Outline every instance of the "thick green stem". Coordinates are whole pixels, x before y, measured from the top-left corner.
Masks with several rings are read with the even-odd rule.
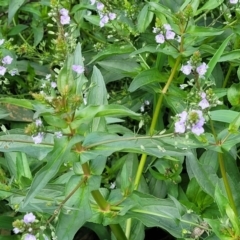
[[[164,87],[158,99],[153,116],[153,117],[149,131],[150,135],[153,135],[156,125],[159,115],[162,105],[164,94],[166,94],[167,91],[176,73],[179,66],[181,60],[181,56],[180,55],[177,59],[173,68],[167,82]],[[147,156],[146,154],[143,154],[140,161],[136,176],[134,186],[135,191],[138,188],[143,170],[146,162]]]
[[[110,211],[110,205],[105,199],[102,195],[100,191],[98,190],[93,190],[91,193],[94,199],[102,211]],[[111,231],[112,231],[117,240],[127,240],[127,239],[120,225],[118,224],[110,224]],[[84,175],[89,176],[91,173],[88,163],[84,163],[83,165],[82,163],[82,167],[84,174]]]
[[[119,224],[113,224],[109,225],[111,229],[111,230],[116,238],[118,240],[127,240],[127,239],[122,229]]]
[[[227,176],[224,164],[223,154],[222,153],[218,153],[218,157],[220,169],[224,184],[226,192],[227,192],[227,194],[230,205],[234,212],[237,217],[238,217],[238,213],[237,210],[233,197],[232,193]]]

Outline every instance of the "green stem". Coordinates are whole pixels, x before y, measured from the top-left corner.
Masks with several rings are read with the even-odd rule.
[[[130,239],[131,228],[132,224],[132,220],[130,217],[128,220],[127,218],[126,227],[125,234],[128,240],[129,239]]]
[[[155,109],[153,117],[149,131],[150,135],[153,135],[156,125],[160,111],[162,106],[163,98],[167,91],[176,73],[181,60],[181,56],[180,55],[177,59],[173,68],[167,82],[164,87],[158,99]],[[134,189],[137,190],[139,185],[142,173],[146,162],[147,156],[146,154],[143,154],[140,161],[136,176],[134,186],[135,186]]]
[[[223,84],[223,88],[225,88],[227,85],[230,75],[232,71],[233,67],[230,62],[230,65],[228,69],[228,71],[224,80]]]
[[[223,154],[222,153],[218,153],[218,158],[220,169],[224,184],[225,189],[227,193],[228,198],[230,205],[234,212],[237,217],[238,215],[237,209],[233,198],[232,192],[227,178],[226,170],[224,164]],[[218,143],[217,136],[216,132],[214,128],[213,122],[210,116],[208,115],[210,120],[210,124],[212,132],[213,133],[216,144]]]
[[[233,197],[231,189],[228,181],[226,172],[224,164],[223,154],[222,153],[218,153],[218,157],[220,169],[224,184],[226,192],[227,192],[227,194],[230,205],[234,212],[236,216],[237,217],[238,217],[238,213],[237,210]]]
[[[110,225],[111,230],[115,236],[117,240],[127,240],[127,239],[122,229],[119,224],[110,224],[109,227]]]
[[[110,205],[105,199],[102,195],[100,191],[98,190],[93,190],[91,193],[98,206],[99,206],[102,211],[106,211],[106,212],[110,211]],[[109,226],[110,228],[117,240],[127,240],[127,239],[120,225],[118,224],[110,224]],[[90,176],[91,172],[88,163],[83,163],[82,166],[83,171],[86,176]]]

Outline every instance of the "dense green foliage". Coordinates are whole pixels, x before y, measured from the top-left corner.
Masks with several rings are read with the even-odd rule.
[[[137,240],[144,239],[146,228],[159,227],[177,239],[240,240],[240,174],[239,169],[240,111],[240,5],[239,1],[207,0],[155,0],[151,1],[131,0],[72,1],[56,0],[0,0],[0,84],[0,119],[1,123],[0,142],[0,231],[0,240],[8,239],[41,240],[51,239],[72,240],[77,231],[83,226],[91,228],[100,239]]]

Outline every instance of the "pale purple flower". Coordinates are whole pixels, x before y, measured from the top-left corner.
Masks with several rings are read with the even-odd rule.
[[[238,2],[238,0],[230,0],[230,4],[237,4]]]
[[[170,40],[173,39],[174,39],[175,35],[176,34],[172,31],[171,30],[167,30],[166,33],[166,39]]]
[[[84,71],[84,67],[80,65],[73,65],[72,68],[72,70],[79,74],[82,74]]]
[[[186,122],[188,114],[186,111],[183,111],[183,112],[177,115],[178,116],[180,117],[179,122],[184,123]]]
[[[34,235],[30,234],[26,234],[24,238],[24,240],[36,240],[36,237]]]
[[[56,88],[57,87],[57,83],[55,82],[51,82],[51,86],[52,88]]]
[[[90,4],[93,5],[95,4],[96,0],[90,0]]]
[[[16,234],[20,233],[21,231],[19,228],[15,227],[14,229],[13,227],[13,232]]]
[[[178,133],[184,133],[186,130],[186,124],[188,113],[185,111],[184,111],[181,113],[176,115],[179,117],[179,121],[175,122],[175,132]]]
[[[38,127],[42,125],[42,123],[41,119],[36,119],[35,122],[36,126]]]
[[[0,47],[4,42],[5,40],[4,39],[0,39]]]
[[[206,72],[208,68],[207,64],[204,62],[196,68],[196,70],[199,75],[199,76],[203,76]]]
[[[68,16],[69,11],[67,9],[63,8],[59,10],[59,13],[63,16]]]
[[[205,98],[201,100],[198,105],[199,106],[203,109],[205,109],[209,107],[210,105],[207,99],[206,100]]]
[[[163,26],[165,30],[172,30],[171,26],[169,25],[171,24],[164,24]]]
[[[10,75],[13,76],[20,74],[18,73],[18,69],[11,69],[9,72]]]
[[[114,20],[116,17],[117,16],[116,13],[109,13],[108,16],[110,20]]]
[[[29,213],[24,215],[24,216],[23,220],[25,224],[33,223],[34,222],[36,218],[34,214],[31,212]]]
[[[165,39],[163,34],[161,33],[159,33],[159,34],[155,36],[155,39],[157,43],[161,44],[165,42]]]
[[[199,136],[200,135],[203,133],[204,133],[204,129],[201,125],[197,124],[193,125],[191,129],[192,133],[193,133]]]
[[[183,123],[179,121],[178,121],[176,122],[175,123],[175,132],[178,133],[184,133],[186,129],[185,123]]]
[[[102,11],[104,8],[105,7],[103,3],[99,2],[97,2],[97,10]]]
[[[186,64],[188,65],[182,65],[181,69],[180,69],[185,75],[189,75],[191,73],[192,69],[192,67],[190,63]]]
[[[101,19],[100,20],[100,24],[99,22],[100,27],[104,27],[104,26],[107,22],[108,24],[109,18],[107,15],[103,15]]]
[[[43,133],[38,133],[37,135],[33,136],[32,137],[33,140],[35,144],[40,144],[43,140]]]
[[[61,138],[63,135],[61,131],[57,132],[56,132],[53,134],[57,137],[55,138]]]
[[[2,59],[2,63],[4,64],[8,64],[7,65],[12,63],[13,59],[13,58],[7,55],[8,56],[6,56]]]
[[[67,16],[62,15],[60,18],[60,21],[62,25],[66,25],[70,23],[70,18],[71,17]]]
[[[4,76],[4,75],[6,72],[6,68],[2,66],[0,66],[0,75],[3,76]]]

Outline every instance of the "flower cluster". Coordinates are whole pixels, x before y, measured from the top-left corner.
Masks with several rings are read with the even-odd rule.
[[[175,39],[176,34],[172,29],[170,25],[168,24],[163,24],[163,28],[154,27],[153,29],[153,33],[156,33],[155,39],[158,44],[162,44],[167,40],[171,40]],[[179,40],[179,35],[176,39],[178,42]]]
[[[70,23],[70,18],[68,14],[69,14],[69,11],[67,9],[63,8],[59,10],[60,16],[60,22],[62,25],[66,25]]]
[[[208,67],[208,66],[205,62],[201,62],[201,60],[200,53],[198,51],[193,54],[193,55],[187,63],[188,64],[182,65],[182,66],[180,70],[186,75],[190,75],[188,74],[193,73],[197,74],[199,78],[204,78],[205,73],[206,74]]]
[[[20,233],[24,233],[24,237],[23,240],[35,240],[37,239],[35,235],[33,233],[33,228],[36,223],[38,223],[38,221],[33,213],[28,213],[24,215],[23,219],[19,220],[19,219],[13,222],[13,232],[16,234]]]
[[[203,116],[203,112],[200,110],[190,110],[189,112],[185,111],[179,114],[177,114],[178,119],[179,120],[175,122],[175,132],[178,133],[184,133],[188,130],[197,135],[199,135],[203,133],[204,131],[203,124],[204,126],[205,120]]]
[[[109,20],[113,20],[115,19],[117,15],[116,14],[112,12],[108,12],[105,7],[105,5],[101,2],[96,2],[96,0],[90,0],[91,5],[97,4],[96,5],[96,6],[98,13],[100,17],[99,27],[100,25],[100,27],[104,27],[109,21]]]

